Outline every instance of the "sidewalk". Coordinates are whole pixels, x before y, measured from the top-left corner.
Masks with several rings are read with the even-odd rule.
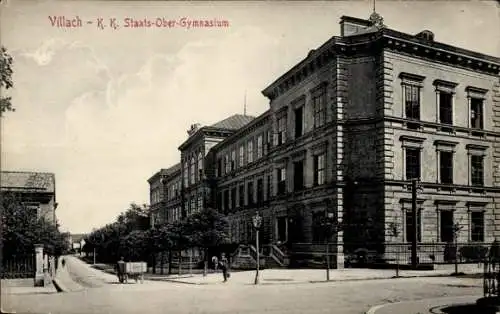
[[[34,278],[30,278],[26,279],[1,279],[1,295],[11,295],[16,294],[14,295],[25,294],[49,294],[57,292],[56,288],[50,283],[49,285],[42,287],[34,287]]]
[[[268,269],[260,271],[260,284],[292,284],[305,283],[326,282],[326,270],[318,269]],[[343,281],[364,280],[387,279],[394,278],[396,273],[395,270],[360,269],[348,268],[346,269],[338,269],[330,270],[330,281]],[[222,272],[212,273],[207,274],[204,278],[203,274],[174,276],[148,274],[145,278],[149,280],[169,281],[188,284],[202,285],[213,284],[223,284]],[[450,276],[453,271],[446,269],[440,270],[419,271],[409,270],[403,270],[399,271],[399,278],[426,277],[431,277]],[[241,272],[232,272],[231,276],[226,284],[254,284],[255,276],[255,271],[243,271]],[[471,268],[464,272],[468,274],[478,274],[482,273],[483,268]]]
[[[483,296],[469,296],[451,297],[444,297],[432,299],[428,299],[413,301],[409,301],[393,303],[375,306],[368,310],[365,314],[405,314],[414,313],[425,314],[429,313],[438,314],[468,314],[477,313],[474,306],[476,300]],[[455,310],[450,309],[455,307]]]

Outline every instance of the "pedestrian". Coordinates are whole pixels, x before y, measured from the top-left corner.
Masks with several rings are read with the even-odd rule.
[[[65,266],[65,260],[63,257],[61,262],[63,269]]]
[[[221,258],[219,262],[219,266],[222,271],[223,275],[224,282],[227,282],[228,277],[229,279],[228,266],[228,261],[224,253],[222,253]]]
[[[214,255],[212,258],[212,262],[214,270],[217,271],[218,267],[218,260],[217,256]]]
[[[116,267],[116,272],[120,283],[123,283],[124,281],[124,273],[123,275],[125,265],[124,258],[125,257],[121,257],[119,261],[117,262]]]

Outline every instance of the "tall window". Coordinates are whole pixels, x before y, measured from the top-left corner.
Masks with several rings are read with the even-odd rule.
[[[198,165],[199,179],[202,179],[203,177],[203,156],[202,152],[199,152],[198,157]]]
[[[266,200],[270,200],[271,196],[272,177],[271,175],[268,175],[267,178],[266,196]]]
[[[244,207],[245,203],[244,184],[241,184],[239,187],[239,192],[238,190],[239,198],[239,207]]]
[[[471,184],[474,186],[483,186],[484,184],[484,156],[480,155],[472,155],[470,156],[471,160]]]
[[[405,223],[406,235],[406,241],[411,243],[413,239],[415,234],[414,229],[412,210],[407,208],[406,213],[406,219]],[[417,208],[418,211],[417,216],[417,241],[421,243],[421,210]]]
[[[247,159],[248,163],[252,163],[253,161],[253,141],[252,139],[247,142]]]
[[[232,209],[236,208],[236,187],[235,187],[231,189],[231,207]]]
[[[248,205],[250,206],[254,205],[254,189],[253,182],[251,181],[247,183],[247,191]]]
[[[407,147],[405,150],[406,154],[405,158],[406,164],[406,178],[407,180],[411,179],[420,178],[420,149],[418,148]]]
[[[223,191],[223,204],[224,212],[227,213],[229,209],[229,192],[230,191],[227,190]]]
[[[416,120],[420,120],[420,86],[414,85],[407,84],[403,85],[405,101],[405,108],[406,118]]]
[[[271,150],[272,136],[272,132],[268,130],[267,132],[266,130],[266,152],[269,152],[270,148]]]
[[[189,214],[191,214],[196,211],[196,201],[194,197],[195,196],[191,197],[190,202],[190,210]]]
[[[482,211],[472,211],[470,214],[470,219],[471,219],[470,223],[471,229],[471,240],[474,241],[483,242],[484,240],[484,212]]]
[[[201,211],[202,210],[204,206],[202,205],[204,205],[203,202],[203,196],[204,195],[200,194],[198,196],[198,211]]]
[[[264,199],[264,189],[263,178],[259,178],[257,181],[257,204],[260,205],[263,203]]]
[[[471,128],[482,129],[483,129],[483,99],[477,98],[470,98],[470,112]]]
[[[257,159],[259,159],[263,157],[263,136],[261,135],[260,134],[257,138]]]
[[[303,106],[299,107],[300,108],[295,109],[295,138],[298,138],[303,135],[303,118],[304,120],[303,111]]]
[[[443,242],[452,242],[454,239],[454,218],[453,211],[449,210],[443,210],[445,211],[440,211],[440,241]]]
[[[242,167],[244,166],[244,147],[242,144],[239,148],[239,166]]]
[[[195,172],[196,174],[195,170],[196,164],[195,158],[193,155],[191,158],[191,170],[190,172],[191,184],[194,184],[195,182]]]
[[[234,171],[236,166],[236,151],[233,150],[231,153],[231,171]]]
[[[315,186],[324,184],[325,180],[325,154],[321,154],[319,155],[314,156],[314,184]]]
[[[287,117],[286,114],[285,114],[278,118],[278,128],[277,141],[277,145],[281,145],[285,143],[286,141],[286,121]]]
[[[189,178],[188,170],[189,168],[187,159],[184,163],[184,187],[187,187],[188,186]]]
[[[440,92],[439,93],[439,117],[440,123],[451,125],[453,124],[453,94],[448,92],[444,92],[442,91]]]
[[[312,100],[314,119],[314,128],[318,128],[324,125],[326,121],[326,113],[325,115],[326,107],[326,88],[322,88],[316,92],[313,96]]]
[[[224,159],[225,167],[225,172],[226,174],[230,172],[231,170],[231,165],[229,160],[229,156],[230,155],[226,154]]]
[[[440,182],[444,184],[452,184],[453,182],[453,152],[445,151],[440,151],[439,153],[440,169]]]
[[[282,195],[286,193],[286,168],[284,167],[282,168],[277,169],[277,183],[278,187],[277,192],[278,195]]]
[[[302,190],[304,187],[304,163],[301,159],[301,161],[294,162],[294,190],[297,191]]]
[[[223,175],[223,162],[221,158],[218,158],[217,161],[217,174],[219,177]]]

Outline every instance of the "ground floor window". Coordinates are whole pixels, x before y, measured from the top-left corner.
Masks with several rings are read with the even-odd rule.
[[[471,241],[475,241],[482,242],[484,241],[484,212],[482,211],[478,211],[474,212],[470,212],[470,223]]]
[[[282,243],[287,241],[288,225],[287,221],[287,217],[280,217],[276,219],[276,241]]]

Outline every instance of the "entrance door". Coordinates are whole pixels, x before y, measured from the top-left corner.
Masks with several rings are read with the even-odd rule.
[[[288,237],[288,227],[287,218],[285,217],[280,217],[276,219],[276,241],[278,241],[282,243],[286,242]]]

